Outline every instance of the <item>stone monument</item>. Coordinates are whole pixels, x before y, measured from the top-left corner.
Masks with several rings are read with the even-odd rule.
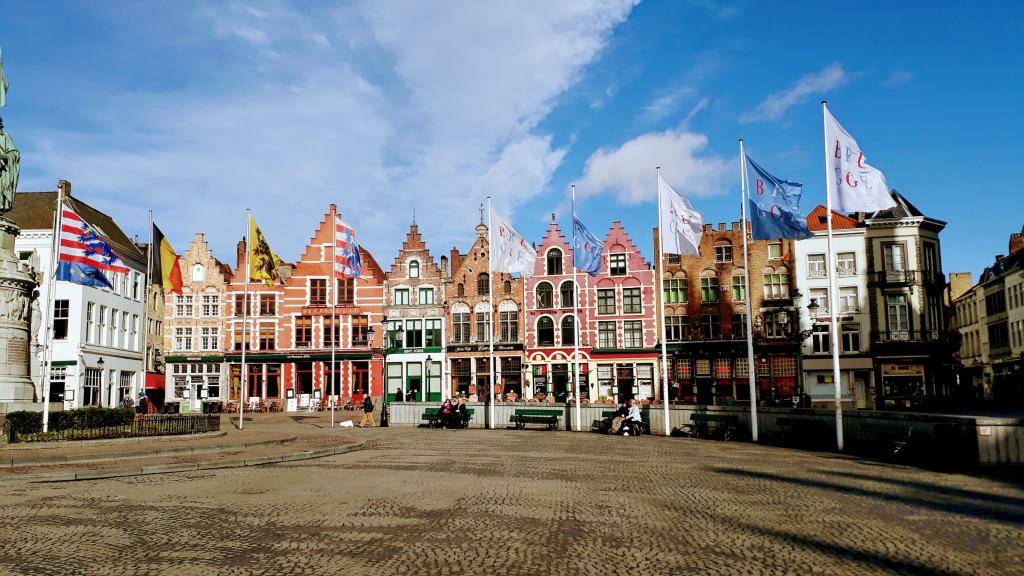
[[[0,117],[0,404],[27,404],[42,400],[35,398],[33,383],[29,375],[31,301],[37,282],[28,265],[20,261],[14,251],[14,242],[21,230],[3,214],[12,209],[19,176],[20,155],[9,134],[4,131],[3,121]],[[0,107],[6,105],[7,80],[0,59]]]

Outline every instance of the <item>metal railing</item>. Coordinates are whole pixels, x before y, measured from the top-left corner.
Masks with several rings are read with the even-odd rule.
[[[10,443],[25,442],[42,442],[111,439],[116,438],[180,435],[220,431],[220,415],[203,415],[154,415],[138,416],[130,423],[89,428],[70,428],[59,430],[52,430],[45,433],[40,431],[27,433],[14,430],[9,423],[5,423],[3,432]]]
[[[873,333],[875,342],[936,342],[943,339],[943,331],[939,330],[895,330],[891,331],[877,331]]]
[[[876,282],[879,284],[890,285],[915,284],[919,282],[919,275],[918,271],[910,270],[888,270],[875,273]]]

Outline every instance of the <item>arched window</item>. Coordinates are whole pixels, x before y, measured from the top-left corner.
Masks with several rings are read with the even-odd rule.
[[[464,284],[458,282],[457,287],[457,296],[462,297],[466,296],[465,295],[465,289]]]
[[[537,342],[538,346],[554,346],[555,341],[554,332],[554,324],[552,319],[547,316],[543,316],[538,319],[537,326]]]
[[[562,283],[560,287],[560,304],[562,308],[572,308],[574,305],[574,295],[573,284],[571,280]]]
[[[205,277],[205,268],[200,264],[194,264],[191,269],[191,282],[200,282],[204,281]]]
[[[507,294],[511,294],[512,292],[512,284],[511,280],[505,280],[504,283],[504,293]]]
[[[420,263],[416,260],[411,260],[408,264],[408,278],[420,278]]]
[[[572,346],[575,342],[575,326],[574,317],[570,315],[565,315],[561,321],[561,344],[564,346]]]
[[[559,275],[563,273],[562,256],[561,250],[554,248],[547,252],[546,261],[546,273],[549,275]]]
[[[547,282],[540,282],[536,288],[536,307],[540,309],[550,309],[554,307],[553,296],[553,289],[551,284]]]
[[[485,272],[479,274],[477,278],[477,295],[487,295],[489,292],[489,274]]]

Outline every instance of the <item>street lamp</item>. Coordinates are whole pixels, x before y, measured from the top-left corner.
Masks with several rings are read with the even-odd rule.
[[[431,370],[432,356],[428,354],[425,360],[426,364],[425,368],[426,378],[425,387],[421,382],[421,389],[426,390],[420,397],[425,397],[424,400],[430,399],[429,398],[430,381],[431,375]]]
[[[799,387],[801,396],[805,394],[805,384],[804,373],[802,365],[803,353],[803,342],[813,334],[813,329],[799,330],[795,333],[795,338],[797,345],[797,364],[799,383]],[[816,299],[812,298],[807,306],[811,323],[813,325],[819,305]]]

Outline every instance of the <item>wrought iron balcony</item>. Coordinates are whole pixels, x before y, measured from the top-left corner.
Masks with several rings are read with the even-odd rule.
[[[915,284],[919,283],[919,272],[912,270],[888,270],[875,272],[875,280],[878,285],[902,285]]]
[[[920,342],[938,342],[944,340],[945,332],[941,330],[933,329],[931,330],[909,330],[877,331],[873,332],[874,341],[879,343]]]

